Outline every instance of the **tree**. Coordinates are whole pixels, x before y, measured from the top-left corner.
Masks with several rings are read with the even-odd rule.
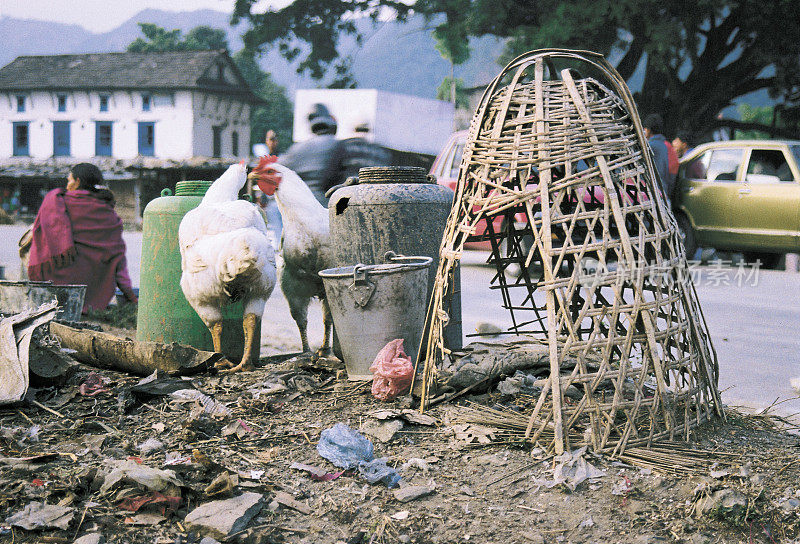
[[[463,79],[459,78],[454,79],[448,75],[437,89],[437,99],[447,101],[452,101],[452,94],[455,90],[455,100],[454,104],[457,109],[467,109],[469,106],[469,99],[466,93]]]
[[[212,28],[207,26],[199,26],[194,28],[184,37],[179,29],[169,31],[152,23],[137,23],[145,39],[139,37],[128,46],[127,50],[131,52],[152,52],[175,51],[206,50],[215,50],[228,49],[227,39],[224,30]]]
[[[243,77],[248,83],[255,94],[264,100],[265,104],[254,107],[251,113],[250,125],[251,129],[250,142],[255,143],[263,143],[266,132],[271,129],[275,131],[281,148],[285,150],[287,146],[292,140],[293,118],[293,105],[287,97],[285,89],[281,86],[274,82],[270,74],[263,72],[256,62],[254,52],[244,49],[235,54],[233,58]]]
[[[800,118],[800,26],[797,22],[797,0],[696,0],[688,4],[681,0],[421,0],[408,4],[391,0],[297,0],[284,8],[259,14],[250,13],[255,0],[236,0],[233,20],[248,19],[252,26],[243,39],[253,49],[276,45],[289,60],[304,55],[299,69],[319,79],[337,59],[336,47],[341,34],[355,32],[354,17],[366,15],[374,17],[393,11],[401,20],[413,13],[421,13],[435,23],[434,32],[444,56],[454,62],[463,58],[468,37],[492,35],[508,39],[503,62],[527,50],[545,47],[562,47],[595,50],[617,60],[616,68],[627,81],[642,81],[635,96],[641,113],[660,112],[665,119],[668,136],[681,127],[701,136],[722,125],[732,128],[758,128],[778,137],[797,135]],[[717,118],[719,113],[746,95],[765,89],[780,106],[791,129]]]
[[[266,131],[270,129],[275,130],[280,141],[285,145],[292,140],[293,107],[286,95],[285,89],[274,82],[269,74],[262,71],[256,61],[253,52],[245,49],[235,53],[233,59],[243,77],[255,94],[266,102],[251,108],[250,124],[251,128],[250,142],[263,142]],[[203,26],[194,27],[184,37],[179,29],[168,31],[152,23],[138,23],[146,39],[138,38],[127,47],[128,51],[137,52],[183,51],[192,50],[228,50],[228,44],[224,30]]]

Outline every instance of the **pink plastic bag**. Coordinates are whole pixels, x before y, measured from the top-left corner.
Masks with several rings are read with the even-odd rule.
[[[384,401],[390,401],[409,390],[412,381],[414,370],[411,359],[403,350],[403,339],[395,339],[388,343],[377,355],[369,370],[373,373],[372,393],[375,398]]]

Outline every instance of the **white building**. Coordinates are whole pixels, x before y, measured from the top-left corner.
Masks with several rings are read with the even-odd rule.
[[[195,157],[244,158],[250,154],[250,106],[259,102],[225,51],[183,51],[154,53],[120,53],[19,57],[0,70],[0,161],[8,162],[16,157],[38,160],[64,157],[71,162],[98,157],[129,159],[144,157],[179,161]]]
[[[371,130],[368,139],[382,146],[395,150],[432,155],[437,155],[454,130],[454,105],[449,102],[370,89],[302,89],[297,91],[295,101],[293,138],[298,143],[311,137],[308,114],[316,103],[325,105],[337,121],[337,138],[347,138],[354,136],[354,127],[366,123]]]

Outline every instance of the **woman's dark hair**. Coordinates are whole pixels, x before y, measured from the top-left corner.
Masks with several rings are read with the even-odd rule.
[[[98,191],[97,185],[103,185],[104,180],[100,169],[95,165],[88,163],[80,163],[73,166],[70,171],[75,179],[79,180],[79,189],[88,190],[94,192]]]
[[[79,184],[78,189],[89,190],[93,196],[107,202],[113,207],[115,204],[115,199],[113,194],[108,188],[104,187],[104,182],[102,174],[99,168],[93,164],[89,163],[80,163],[73,166],[70,171],[75,179],[79,180]]]

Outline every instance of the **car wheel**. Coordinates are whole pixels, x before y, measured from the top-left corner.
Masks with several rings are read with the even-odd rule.
[[[779,253],[748,252],[747,252],[742,253],[747,265],[751,265],[757,261],[755,260],[760,260],[762,269],[777,269],[783,255]]]
[[[687,216],[682,213],[678,213],[676,216],[677,223],[683,237],[683,243],[685,248],[687,260],[692,260],[698,248],[695,233]]]

